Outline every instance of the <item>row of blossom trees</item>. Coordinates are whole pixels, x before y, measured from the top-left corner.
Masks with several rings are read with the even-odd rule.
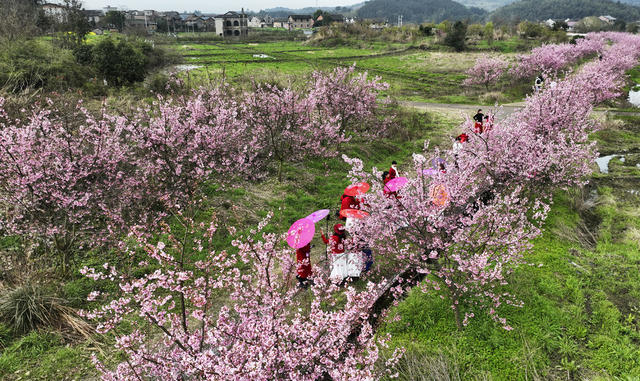
[[[135,224],[153,228],[167,214],[197,199],[203,182],[210,181],[227,186],[246,179],[253,180],[266,176],[274,161],[299,161],[309,157],[329,157],[337,154],[335,147],[348,140],[354,132],[375,134],[385,132],[369,130],[368,126],[377,126],[380,106],[375,97],[386,86],[377,79],[370,80],[364,75],[355,75],[353,67],[336,69],[333,73],[316,73],[306,89],[298,91],[265,86],[237,96],[235,90],[226,84],[212,89],[199,89],[187,95],[165,98],[159,97],[151,104],[133,111],[127,116],[115,115],[104,109],[94,116],[80,104],[58,110],[50,100],[46,105],[37,104],[30,110],[24,110],[24,119],[10,119],[3,110],[0,117],[0,205],[3,209],[2,230],[10,234],[28,235],[39,239],[60,256],[62,265],[66,266],[72,254],[97,243],[117,240]],[[326,102],[326,93],[332,94],[331,102]],[[4,102],[0,98],[0,111]]]
[[[609,39],[608,33],[590,33],[584,38],[577,39],[575,43],[547,44],[533,49],[530,54],[518,56],[515,63],[511,64],[504,58],[482,55],[466,73],[468,77],[464,82],[464,86],[483,85],[487,88],[506,76],[516,79],[529,78],[538,74],[553,75],[584,58],[602,53],[607,46]]]
[[[589,141],[588,135],[599,127],[591,116],[592,108],[601,102],[619,96],[624,83],[625,71],[635,66],[640,55],[640,37],[626,34],[608,34],[606,38],[614,44],[603,52],[603,58],[587,64],[578,72],[558,81],[557,86],[527,98],[523,109],[495,125],[483,134],[474,133],[472,120],[463,125],[463,131],[471,137],[462,150],[426,152],[414,156],[413,170],[417,173],[398,194],[399,198],[386,197],[379,187],[363,198],[372,216],[358,226],[357,237],[378,251],[378,262],[386,269],[394,267],[399,274],[374,306],[379,310],[420,281],[421,290],[435,292],[450,301],[459,327],[464,326],[478,308],[483,309],[506,329],[512,329],[497,311],[502,304],[521,305],[506,289],[508,274],[521,264],[533,238],[539,235],[551,203],[553,190],[583,184],[596,156],[595,143]],[[380,172],[364,173],[358,159],[346,159],[353,163],[353,180],[368,179],[375,182]],[[444,157],[449,164],[446,172],[422,174],[435,157]]]

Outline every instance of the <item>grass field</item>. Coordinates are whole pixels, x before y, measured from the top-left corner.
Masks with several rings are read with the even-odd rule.
[[[286,41],[284,42],[252,43],[225,43],[221,42],[201,43],[180,43],[172,45],[184,58],[186,64],[196,67],[188,76],[195,82],[223,76],[232,82],[243,83],[252,78],[263,79],[270,78],[284,83],[293,81],[316,70],[329,70],[335,67],[355,65],[358,70],[380,77],[391,85],[388,94],[402,100],[409,100],[442,103],[479,103],[492,104],[494,100],[480,97],[478,93],[461,89],[461,83],[466,77],[465,72],[483,52],[452,53],[431,46],[375,42],[359,44],[360,46],[321,47],[308,45],[301,42]],[[522,94],[507,94],[508,100],[519,100]],[[508,52],[505,57],[512,59],[516,55]]]

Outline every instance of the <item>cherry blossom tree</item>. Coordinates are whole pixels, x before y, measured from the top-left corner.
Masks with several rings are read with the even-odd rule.
[[[153,379],[232,380],[370,380],[381,376],[374,366],[379,357],[380,345],[385,345],[386,338],[376,338],[366,319],[366,311],[378,290],[372,282],[362,292],[350,287],[343,291],[328,282],[327,274],[315,274],[310,299],[304,297],[296,286],[295,267],[290,250],[282,247],[282,236],[261,233],[268,220],[263,221],[248,237],[235,237],[231,249],[214,251],[215,223],[205,227],[204,235],[194,223],[184,219],[186,231],[176,236],[167,228],[167,242],[150,243],[141,232],[131,233],[138,243],[124,254],[133,260],[138,257],[135,251],[144,250],[145,256],[139,267],[151,266],[158,269],[137,279],[106,264],[103,269],[83,269],[86,275],[95,279],[108,279],[119,283],[121,295],[86,316],[99,320],[98,332],[116,334],[117,347],[123,354],[124,360],[111,371],[95,359],[104,380],[149,380]],[[402,351],[398,350],[388,361],[388,375]],[[358,335],[349,337],[353,326],[360,327]],[[105,297],[96,291],[89,297],[93,299]],[[122,330],[122,321],[130,322],[130,329]]]
[[[473,67],[469,69],[466,73],[468,77],[463,83],[464,86],[470,86],[478,84],[483,86],[488,90],[489,86],[498,82],[498,81],[509,66],[508,62],[501,58],[491,57],[484,55],[477,59]]]
[[[378,104],[380,92],[388,89],[388,84],[381,81],[380,77],[376,77],[371,80],[368,79],[367,73],[355,74],[355,65],[345,68],[337,68],[328,74],[324,72],[314,72],[309,87],[309,98],[313,100],[316,108],[324,115],[337,116],[337,121],[340,127],[339,131],[342,135],[347,132],[372,135],[380,135],[386,133],[386,125],[389,121],[385,121],[379,114],[381,108]]]

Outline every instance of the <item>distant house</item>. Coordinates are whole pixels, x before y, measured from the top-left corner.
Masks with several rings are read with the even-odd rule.
[[[312,15],[290,15],[288,18],[289,29],[304,29],[313,27],[314,21]]]
[[[544,22],[544,23],[547,27],[552,28],[555,26],[556,22],[556,21],[552,19],[549,19]]]
[[[206,24],[205,19],[201,16],[195,14],[191,14],[193,15],[190,15],[186,18],[184,20],[185,27],[187,31],[194,31],[192,32],[205,31],[206,29]]]
[[[616,18],[609,15],[604,15],[606,16],[600,16],[599,19],[604,22],[608,24],[612,24],[615,23],[616,19]]]
[[[573,32],[574,31],[576,26],[578,23],[578,21],[574,21],[570,19],[566,19],[565,21],[568,27],[567,31],[569,32]]]
[[[166,21],[168,30],[172,32],[180,31],[184,30],[184,21],[178,12],[172,11],[167,11],[165,12],[158,12],[156,16],[157,19],[163,19]]]
[[[289,25],[290,25],[287,19],[279,18],[275,18],[273,22],[273,27],[276,28],[282,28],[289,29]]]
[[[152,32],[157,30],[157,23],[155,15],[155,11],[147,10],[143,11],[133,10],[127,12],[126,25],[128,27],[136,29],[143,29],[148,32]]]
[[[63,6],[58,4],[50,3],[46,3],[42,5],[42,9],[45,15],[50,18],[57,22],[61,23],[66,21],[67,17],[67,9]]]
[[[102,11],[106,16],[106,13],[113,11],[117,11],[120,9],[117,7],[107,6],[103,8],[102,7]]]
[[[265,21],[255,16],[252,16],[248,21],[248,27],[253,28],[261,28],[265,27],[266,24]]]
[[[102,11],[98,10],[83,10],[85,17],[86,17],[90,24],[94,25],[94,26],[98,24],[103,16],[103,15]]]
[[[215,16],[215,31],[219,36],[242,38],[248,36],[248,17],[242,9],[241,13],[230,11],[222,15]]]

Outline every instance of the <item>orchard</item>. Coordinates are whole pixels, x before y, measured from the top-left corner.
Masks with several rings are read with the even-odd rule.
[[[505,59],[483,56],[477,63],[464,85],[493,85],[506,76],[528,78],[541,73],[553,84],[527,97],[521,110],[494,120],[479,133],[469,119],[458,128],[470,138],[456,150],[425,144],[405,168],[408,183],[391,195],[380,180],[382,171],[340,151],[355,135],[381,140],[391,135],[395,116],[384,113],[388,100],[382,95],[389,87],[378,79],[357,73],[353,67],[313,73],[304,89],[256,83],[249,91],[226,84],[158,97],[148,104],[121,115],[111,113],[106,106],[98,113],[88,111],[81,103],[58,110],[53,102],[35,105],[19,119],[7,116],[0,101],[0,204],[4,210],[0,231],[32,238],[53,255],[62,273],[68,272],[71,260],[88,249],[117,251],[120,262],[82,268],[82,275],[111,286],[112,292],[93,292],[88,296],[95,307],[81,314],[95,325],[98,334],[113,338],[118,360],[109,362],[94,355],[93,360],[103,380],[369,380],[394,377],[404,348],[388,348],[391,337],[377,333],[389,310],[413,289],[436,295],[448,303],[455,326],[462,331],[481,310],[505,331],[517,330],[501,313],[503,307],[528,308],[510,288],[509,277],[518,267],[543,265],[526,260],[534,240],[543,233],[556,190],[584,185],[598,155],[590,135],[600,128],[592,112],[597,104],[620,97],[626,74],[640,59],[640,36],[613,32],[590,34],[572,44],[543,45],[510,65]],[[253,228],[229,226],[213,216],[205,222],[200,218],[210,184],[225,192],[247,183],[257,184],[269,177],[282,178],[283,165],[298,165],[310,158],[338,157],[350,164],[349,181],[371,183],[370,191],[357,197],[366,217],[355,221],[344,244],[347,251],[356,252],[371,248],[375,266],[357,282],[334,282],[327,266],[315,266],[308,290],[296,286],[296,262],[284,239],[285,231],[272,231],[272,212]]]

